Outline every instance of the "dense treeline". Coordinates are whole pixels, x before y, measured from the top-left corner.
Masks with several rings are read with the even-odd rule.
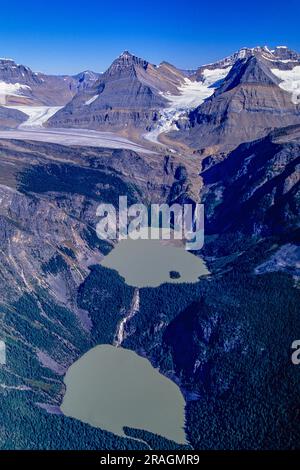
[[[85,196],[88,199],[110,203],[117,207],[119,202],[119,196],[127,195],[128,199],[128,204],[134,204],[139,198],[139,190],[129,182],[124,181],[116,170],[112,170],[94,169],[82,167],[70,164],[49,164],[41,166],[34,165],[19,175],[19,190],[24,192],[37,193],[53,192],[58,193],[65,193],[69,195],[78,194]]]

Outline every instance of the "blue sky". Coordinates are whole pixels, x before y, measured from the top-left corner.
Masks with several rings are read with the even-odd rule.
[[[28,65],[35,70],[50,73],[75,73],[87,69],[98,71],[104,71],[116,56],[126,49],[154,63],[158,63],[165,60],[183,68],[192,68],[223,57],[244,46],[267,45],[286,45],[300,51],[299,19],[300,15],[300,2],[292,0],[286,2],[254,0],[246,3],[234,0],[230,2],[215,0],[203,2],[199,0],[151,0],[147,2],[135,0],[124,1],[114,0],[83,1],[80,2],[65,0],[47,2],[27,0],[8,2],[0,2],[1,11],[0,42],[0,57],[12,57],[19,63]]]

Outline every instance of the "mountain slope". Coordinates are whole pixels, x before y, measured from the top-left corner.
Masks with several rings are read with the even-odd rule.
[[[165,107],[167,102],[165,98],[161,96],[161,92],[176,92],[177,88],[184,80],[184,75],[172,66],[164,63],[157,67],[125,51],[121,56],[117,58],[94,86],[87,91],[79,92],[71,102],[49,120],[48,125],[55,127],[79,127],[95,129],[121,129],[133,127],[145,128],[152,122],[156,120],[158,110]]]
[[[203,170],[201,174],[204,186],[202,200],[206,208],[206,230],[208,234],[217,233],[242,233],[252,236],[265,237],[287,233],[297,227],[299,217],[300,205],[300,125],[276,130],[264,138],[250,143],[245,143],[240,145],[220,162],[209,166],[212,161],[208,158],[203,161]]]
[[[300,65],[299,55],[284,49],[276,49],[274,53],[264,48],[259,48],[252,50],[240,51],[235,62],[224,81],[210,98],[190,113],[188,122],[179,123],[181,131],[170,135],[176,139],[181,140],[198,149],[216,145],[223,149],[232,148],[242,142],[256,139],[265,135],[273,129],[294,124],[300,123],[300,106],[293,98],[292,93],[280,86],[282,80],[275,71],[285,71],[289,76]],[[292,59],[281,59],[288,56]]]

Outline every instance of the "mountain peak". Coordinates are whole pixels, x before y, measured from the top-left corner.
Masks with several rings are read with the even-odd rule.
[[[109,68],[105,73],[105,74],[110,76],[121,73],[130,71],[134,72],[136,67],[145,69],[146,70],[149,65],[147,61],[132,54],[129,51],[125,50],[118,58],[114,60],[114,61]]]
[[[220,94],[230,90],[241,84],[259,84],[270,85],[277,84],[277,79],[271,72],[269,68],[261,58],[261,54],[248,54],[244,56],[246,57],[241,57],[236,60],[224,81],[222,85],[217,89],[216,94]]]
[[[119,58],[130,58],[134,57],[133,53],[132,55],[128,50],[123,51],[120,55]]]
[[[114,62],[118,61],[119,62],[127,65],[136,64],[147,64],[149,63],[145,60],[136,56],[128,51],[129,50],[125,50]]]

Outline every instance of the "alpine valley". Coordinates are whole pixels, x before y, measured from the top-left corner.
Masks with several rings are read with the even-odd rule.
[[[0,59],[0,449],[142,449],[146,450],[205,449],[300,449],[299,399],[300,395],[300,368],[291,361],[293,341],[300,338],[299,242],[300,110],[300,54],[285,46],[269,47],[243,48],[222,60],[185,71],[165,62],[155,65],[126,51],[116,58],[104,73],[85,71],[73,76],[38,73],[10,59]],[[205,243],[201,250],[187,254],[202,260],[206,270],[195,282],[183,282],[177,268],[167,270],[167,281],[153,287],[133,285],[104,262],[116,248],[116,241],[101,240],[96,236],[97,208],[101,202],[118,206],[120,196],[126,195],[129,203],[205,204]],[[83,394],[78,397],[72,388],[79,367],[85,381]],[[129,264],[143,260],[145,270],[154,260],[134,254]],[[101,375],[84,360],[107,363]],[[131,374],[128,363],[134,364],[144,389]],[[130,411],[132,406],[141,408],[138,418]],[[174,418],[171,429],[165,424]],[[110,407],[109,397],[117,404]]]

